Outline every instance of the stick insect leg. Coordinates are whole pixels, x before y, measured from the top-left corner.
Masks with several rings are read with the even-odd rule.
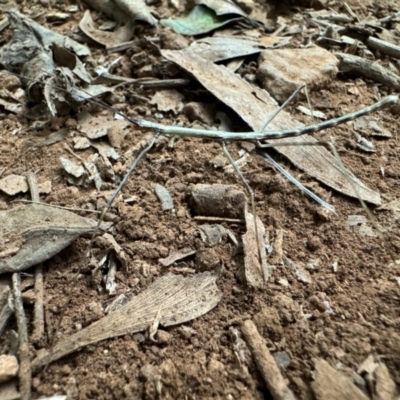
[[[300,90],[306,87],[306,85],[300,85],[292,94],[288,99],[286,99],[284,103],[269,117],[262,127],[260,131],[261,132],[265,131],[266,128],[273,119],[277,116],[279,112],[283,110],[298,93]]]
[[[347,178],[354,192],[362,207],[366,213],[378,236],[381,239],[383,246],[388,252],[390,256],[394,261],[397,259],[391,250],[387,248],[385,239],[383,235],[376,219],[367,205],[360,195],[357,186],[354,182],[354,178],[350,172],[346,168],[334,144],[328,141],[308,142],[296,143],[298,142],[274,143],[268,143],[264,144],[258,141],[257,142],[257,147],[262,149],[274,147],[297,146],[320,146],[329,147],[337,161],[340,168],[342,172]]]
[[[102,212],[91,238],[86,251],[86,256],[89,258],[92,245],[98,231],[103,220],[105,214],[108,210],[119,193],[133,172],[139,162],[145,155],[154,145],[155,142],[160,135],[158,131],[147,147],[142,150],[133,162],[129,170],[113,194],[108,201]],[[50,349],[49,351],[51,355],[55,342],[56,337],[60,327],[65,313],[72,297],[73,290],[71,290],[61,310],[59,320],[50,342]],[[79,276],[81,272],[81,263],[71,283],[71,287],[74,287]],[[44,370],[45,372],[47,368],[47,363]]]
[[[254,226],[257,245],[259,261],[261,266],[262,260],[260,249],[263,244],[260,239],[258,232],[257,221],[257,216],[255,206],[254,192],[240,170],[239,167],[229,152],[226,146],[226,142],[222,142],[222,146],[224,153],[239,176],[241,180],[245,186],[248,193],[250,197],[251,206],[254,220]],[[262,265],[261,267],[263,272]]]

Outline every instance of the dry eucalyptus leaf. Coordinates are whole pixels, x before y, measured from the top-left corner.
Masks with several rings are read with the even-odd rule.
[[[0,212],[0,273],[22,271],[41,262],[46,261],[66,247],[73,241],[80,236],[91,232],[96,228],[97,221],[87,218],[82,217],[66,210],[50,207],[38,204],[33,204]]]
[[[115,310],[86,328],[79,331],[57,343],[51,351],[42,351],[32,362],[32,370],[36,371],[47,363],[52,362],[85,346],[107,339],[146,330],[152,325],[158,313],[160,317],[159,324],[164,327],[183,323],[199,317],[205,314],[215,307],[221,299],[222,294],[216,285],[217,277],[206,273],[186,277],[179,275],[167,274],[159,279],[146,290]]]
[[[112,32],[104,31],[96,28],[95,26],[89,10],[86,10],[79,24],[80,29],[90,38],[96,42],[104,46],[109,47],[123,43],[129,41],[132,36],[133,30],[132,24],[127,24],[121,26]]]
[[[211,9],[203,5],[196,5],[187,15],[173,19],[163,19],[160,21],[162,25],[170,28],[183,35],[195,35],[204,34],[210,32],[234,21],[236,21],[243,18],[236,15],[218,15]]]
[[[144,21],[154,26],[157,24],[157,20],[152,16],[144,0],[84,0],[86,4],[87,4],[94,9],[102,12],[108,17],[120,23],[132,23],[132,29],[133,27],[133,22],[137,20]]]
[[[239,37],[224,35],[200,39],[190,45],[190,49],[202,57],[214,62],[260,53],[263,49],[278,48],[284,46],[290,42],[290,38],[282,37],[268,37],[261,41],[245,37]]]

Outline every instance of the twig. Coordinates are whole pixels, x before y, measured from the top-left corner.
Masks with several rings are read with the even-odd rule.
[[[204,216],[196,216],[193,218],[195,221],[202,222],[209,222],[218,223],[222,222],[238,224],[245,224],[245,220],[241,219],[227,218],[222,217]]]
[[[4,284],[0,289],[1,290],[0,297],[0,304],[2,307],[0,313],[0,337],[6,325],[8,320],[13,313],[14,311],[13,302],[13,298],[9,284]]]
[[[365,40],[365,44],[370,48],[374,50],[376,50],[383,54],[399,59],[400,59],[400,46],[397,46],[393,44],[371,36]]]
[[[22,200],[16,200],[12,201],[12,203],[16,202],[29,203],[36,204],[40,204],[44,206],[49,207],[61,209],[71,211],[75,211],[92,213],[101,214],[101,211],[97,210],[84,209],[80,208],[76,208],[66,207],[55,205],[38,202],[34,201],[21,199]]]
[[[35,292],[34,319],[33,323],[34,327],[32,337],[31,339],[33,343],[39,343],[43,341],[44,335],[44,312],[43,308],[44,304],[44,294],[43,271],[43,266],[41,263],[35,266],[34,278],[35,284],[34,288]],[[27,181],[30,189],[32,201],[36,203],[40,203],[39,192],[36,177],[34,173],[27,173]]]
[[[28,337],[26,321],[21,295],[20,282],[20,274],[15,272],[12,276],[13,290],[15,313],[17,322],[19,339],[19,363],[20,361],[19,376],[20,394],[22,400],[31,400],[31,381],[32,383],[31,367],[29,351]]]
[[[388,87],[396,90],[400,90],[400,77],[387,69],[383,67],[376,62],[373,62],[366,59],[348,54],[342,53],[335,53],[336,57],[340,60],[339,67],[340,71],[344,72],[355,73],[360,76],[371,79],[383,84]]]
[[[257,365],[274,400],[295,400],[295,397],[293,393],[288,387],[274,359],[270,353],[256,327],[251,320],[246,320],[242,326],[242,332],[248,346]]]

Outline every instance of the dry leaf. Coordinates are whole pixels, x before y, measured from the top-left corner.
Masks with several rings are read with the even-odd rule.
[[[71,212],[61,209],[49,207],[37,204],[33,204],[20,208],[16,208],[5,211],[0,211],[0,254],[4,255],[0,259],[0,273],[21,271],[47,260],[59,252],[80,236],[91,232],[96,228],[97,221],[79,216]]]
[[[131,39],[133,32],[133,25],[129,23],[120,27],[113,32],[109,32],[101,30],[95,28],[94,22],[92,18],[89,10],[86,10],[79,24],[80,29],[90,38],[96,42],[104,46],[109,47],[125,42],[129,41]]]
[[[146,290],[138,295],[128,302],[86,328],[81,330],[57,343],[53,348],[51,354],[47,351],[43,351],[32,362],[32,370],[36,371],[47,363],[54,361],[83,347],[110,338],[147,330],[154,323],[155,317],[160,312],[159,324],[165,327],[183,323],[199,317],[213,309],[221,301],[222,294],[216,285],[216,277],[204,272],[187,278],[180,275],[168,274],[159,279]]]
[[[131,34],[133,33],[134,21],[139,20],[147,22],[151,25],[155,26],[157,24],[157,20],[152,16],[144,0],[84,0],[88,5],[94,9],[102,12],[110,18],[118,22],[123,23],[131,24],[132,31]]]

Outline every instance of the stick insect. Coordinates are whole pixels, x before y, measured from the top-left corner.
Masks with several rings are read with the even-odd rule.
[[[321,123],[294,129],[279,131],[267,129],[267,125],[276,115],[294,97],[296,91],[266,122],[261,130],[256,132],[226,132],[213,130],[188,128],[176,126],[170,126],[148,121],[143,119],[133,118],[129,117],[98,100],[91,100],[92,102],[101,106],[119,115],[135,125],[153,131],[154,135],[152,139],[148,144],[136,157],[129,169],[113,194],[108,200],[106,205],[103,209],[98,222],[97,228],[93,234],[87,248],[86,255],[89,256],[92,245],[105,214],[109,209],[117,196],[133,173],[141,159],[152,149],[158,137],[163,135],[170,137],[190,137],[207,139],[217,141],[221,143],[223,151],[239,176],[250,196],[251,206],[255,224],[256,224],[256,211],[253,191],[234,160],[227,148],[226,143],[232,141],[253,141],[259,149],[263,149],[276,146],[276,144],[265,143],[266,140],[270,140],[294,137],[327,129],[377,111],[394,104],[398,102],[398,96],[393,95],[384,98],[370,106],[349,114],[327,121]],[[57,326],[51,340],[50,349],[53,347],[54,341],[61,324],[66,309],[71,299],[72,291],[71,291],[61,311],[61,314]],[[334,145],[328,142],[313,142],[312,145],[322,145],[330,147],[337,159],[340,160]],[[261,240],[258,236],[258,228],[255,226],[256,241],[260,250]],[[364,203],[364,207],[370,217],[371,221],[375,220]],[[350,174],[346,174],[350,182],[352,182],[352,178]],[[291,143],[280,143],[279,145],[287,146]],[[339,165],[346,171],[341,160]],[[358,193],[355,185],[352,185],[356,194]],[[76,277],[80,275],[80,267],[77,272]],[[61,90],[65,90],[64,88],[52,85]],[[363,204],[361,197],[357,196],[360,200]],[[377,229],[378,234],[381,232]]]
[[[237,164],[228,150],[226,144],[231,141],[253,141],[258,149],[265,149],[271,147],[300,145],[296,143],[268,143],[264,141],[295,137],[328,129],[388,107],[398,102],[400,96],[394,95],[387,96],[373,104],[349,114],[323,122],[294,129],[280,130],[267,130],[268,125],[276,116],[297,94],[305,85],[298,87],[295,91],[267,120],[259,131],[247,132],[229,132],[207,129],[199,129],[166,125],[142,119],[129,117],[98,99],[87,99],[91,102],[116,114],[137,126],[154,132],[154,137],[146,147],[139,153],[113,194],[109,199],[101,214],[98,224],[98,229],[105,214],[109,209],[117,196],[124,186],[140,161],[153,147],[159,136],[176,137],[191,137],[218,141],[221,145],[224,153],[238,175],[250,197],[252,213],[256,216],[254,193]],[[323,146],[329,147],[338,161],[340,167],[346,176],[362,206],[377,229],[373,216],[359,194],[356,186],[351,175],[346,169],[339,156],[334,145],[326,140],[308,143],[301,143],[301,145]],[[72,97],[81,102],[85,93],[84,89],[79,89],[79,94],[54,84],[47,84],[52,87],[71,94]],[[89,245],[89,251],[97,232],[96,228]],[[258,229],[255,229],[257,242],[261,245],[258,235]],[[329,204],[325,203],[325,207],[334,212],[334,210]],[[26,78],[24,76],[14,73],[17,77]]]

